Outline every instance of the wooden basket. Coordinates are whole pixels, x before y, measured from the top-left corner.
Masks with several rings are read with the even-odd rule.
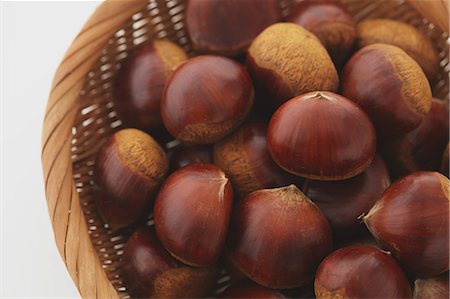
[[[105,139],[121,126],[110,100],[111,79],[127,53],[145,40],[159,38],[169,38],[184,47],[190,54],[194,54],[183,28],[184,0],[138,0],[134,1],[107,1],[100,5],[84,26],[66,54],[55,75],[47,106],[43,130],[42,157],[48,208],[58,249],[82,297],[87,298],[128,298],[118,268],[118,263],[127,234],[113,233],[100,219],[93,201],[93,169],[96,152]],[[358,21],[365,18],[384,17],[401,20],[412,25],[428,35],[437,46],[441,56],[441,70],[438,81],[433,87],[434,97],[447,98],[449,93],[448,20],[448,0],[378,0],[341,0],[349,9]],[[290,10],[295,0],[279,0],[285,16]],[[228,282],[225,275],[219,282],[223,286]]]

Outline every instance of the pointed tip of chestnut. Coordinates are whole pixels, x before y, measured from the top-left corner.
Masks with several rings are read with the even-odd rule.
[[[316,298],[320,299],[333,298],[410,298],[412,295],[408,280],[400,268],[390,254],[379,249],[369,246],[350,246],[337,250],[323,260],[317,271],[314,285]]]
[[[121,261],[123,274],[128,293],[133,297],[144,298],[159,298],[200,297],[208,295],[213,289],[220,274],[220,268],[216,266],[205,268],[192,268],[184,265],[173,259],[163,247],[157,237],[153,227],[144,227],[137,230],[128,240],[124,248],[124,253]]]
[[[410,273],[422,277],[435,276],[449,270],[449,179],[437,172],[416,172],[402,178],[391,185],[364,218],[364,222],[377,241],[382,247],[391,251],[405,269]]]
[[[323,180],[341,180],[350,178],[364,171],[371,163],[375,154],[376,146],[376,140],[375,131],[371,122],[365,113],[353,102],[337,94],[330,92],[322,91],[308,93],[294,98],[285,103],[275,112],[270,121],[267,136],[268,149],[272,157],[277,164],[288,172],[307,178]],[[321,121],[316,121],[319,116]]]
[[[342,80],[342,94],[359,105],[368,115],[373,122],[379,138],[384,139],[397,137],[407,133],[418,127],[423,118],[430,111],[432,94],[429,82],[419,65],[407,54],[401,49],[395,46],[384,44],[372,44],[361,49],[350,58],[343,71]]]
[[[292,288],[307,285],[313,278],[314,272],[319,263],[332,248],[332,239],[329,225],[325,217],[315,205],[294,185],[284,187],[255,191],[238,203],[234,211],[232,218],[229,238],[227,246],[232,261],[236,267],[252,280],[266,287],[273,288]]]
[[[218,141],[236,129],[244,120],[250,111],[253,104],[254,91],[251,80],[244,67],[232,60],[225,57],[210,55],[204,55],[191,58],[176,70],[168,80],[161,101],[161,113],[163,122],[168,131],[177,139],[184,142],[206,144]]]
[[[154,220],[156,231],[164,247],[175,257],[184,263],[196,266],[205,266],[215,264],[220,257],[227,233],[233,198],[232,187],[224,172],[218,167],[212,164],[196,163],[184,167],[174,172],[166,179],[159,192],[155,201],[154,212]]]
[[[176,44],[167,40],[155,40],[144,44],[136,49],[124,62],[122,66],[118,71],[114,83],[112,91],[112,97],[118,116],[126,126],[138,128],[147,131],[154,129],[162,125],[160,110],[160,102],[166,80],[176,67],[188,59],[188,57],[184,50]]]
[[[302,27],[292,23],[277,23],[268,27],[258,35],[249,48],[247,58],[247,68],[253,80],[260,99],[269,108],[273,110],[291,98],[298,95],[316,90],[337,90],[339,85],[339,78],[335,67],[328,53],[321,43],[313,34]]]
[[[150,213],[152,204],[158,189],[168,169],[168,161],[165,152],[152,137],[137,129],[122,129],[109,138],[101,148],[96,158],[95,173],[95,182],[101,190],[96,199],[98,210],[103,219],[114,228],[120,228],[136,222]]]

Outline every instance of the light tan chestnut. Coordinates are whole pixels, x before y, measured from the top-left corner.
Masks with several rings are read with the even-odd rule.
[[[253,42],[248,50],[247,65],[250,74],[259,93],[257,98],[263,101],[270,109],[275,109],[289,99],[297,95],[316,90],[325,90],[334,91],[338,89],[339,83],[338,75],[334,65],[327,51],[320,42],[313,34],[302,27],[292,23],[277,23],[265,29]]]

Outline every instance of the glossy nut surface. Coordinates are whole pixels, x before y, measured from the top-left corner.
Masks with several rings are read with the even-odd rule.
[[[241,124],[252,107],[254,94],[252,83],[244,67],[228,58],[218,56],[206,55],[192,58],[175,71],[166,85],[161,104],[161,112],[163,121],[166,128],[176,139],[186,142],[206,144],[216,142],[230,133]]]
[[[405,270],[420,277],[429,277],[436,276],[449,270],[449,182],[447,178],[436,172],[415,172],[399,180],[390,186],[364,218],[365,224],[382,247],[392,252]]]
[[[182,48],[172,42],[165,40],[157,40],[147,43],[138,48],[126,59],[118,72],[114,80],[112,98],[119,117],[126,126],[138,128],[147,131],[154,129],[162,125],[160,110],[160,103],[166,80],[171,74],[175,68],[188,59],[187,55]]]
[[[182,143],[168,150],[168,155],[170,162],[170,171],[172,172],[190,164],[197,163],[212,163],[212,146],[207,145],[190,144]]]
[[[418,127],[420,123],[431,108],[431,90],[427,79],[419,65],[400,48],[384,44],[374,44],[361,49],[350,59],[344,69],[342,77],[342,92],[344,96],[358,104],[368,115],[374,124],[379,138],[389,138],[396,137],[409,132]]]
[[[339,83],[338,75],[330,56],[317,38],[313,34],[301,27],[292,23],[277,23],[265,29],[254,41],[249,48],[247,58],[247,68],[254,82],[258,97],[270,109],[274,110],[292,97],[308,92],[318,90],[329,90],[334,91],[338,89]]]
[[[252,280],[266,287],[283,289],[304,286],[313,280],[315,270],[320,262],[331,251],[332,241],[330,227],[325,217],[317,207],[294,185],[285,187],[255,191],[242,200],[238,202],[234,210],[231,222],[231,227],[227,246],[232,261],[236,267]]]
[[[412,26],[402,22],[388,19],[367,19],[358,23],[357,28],[357,47],[361,48],[371,44],[380,43],[388,44],[396,46],[402,49],[419,64],[430,81],[434,79],[439,71],[440,65],[439,53],[430,38]]]
[[[349,56],[353,48],[356,35],[356,26],[353,17],[343,5],[336,1],[328,0],[307,0],[301,2],[296,5],[288,16],[287,21],[301,26],[315,35],[325,47],[338,68],[342,67]]]
[[[439,170],[441,165],[442,155],[449,139],[449,110],[448,103],[437,99],[433,99],[430,111],[424,118],[418,127],[409,133],[404,137],[400,139],[387,142],[383,146],[383,152],[389,165],[391,171],[397,176],[402,176],[418,170]]]
[[[117,132],[107,140],[97,155],[95,169],[95,183],[101,190],[101,195],[96,197],[98,210],[104,221],[114,228],[120,228],[133,223],[150,214],[153,201],[168,169],[168,161],[165,153],[152,137],[143,132],[136,129],[124,129]]]
[[[257,120],[251,120],[220,142],[215,144],[213,153],[214,159],[214,163],[224,170],[224,171],[230,179],[238,195],[243,198],[250,193],[257,190],[284,186],[301,182],[299,178],[294,176],[286,172],[277,165],[272,159],[267,149],[266,134],[266,125],[263,121]]]
[[[194,49],[200,52],[207,53],[219,53],[227,55],[233,55],[241,53],[245,51],[256,36],[267,27],[281,18],[281,10],[277,0],[229,0],[225,1],[221,0],[188,0],[186,5],[185,16],[186,30]]]
[[[366,169],[372,161],[375,153],[376,145],[376,140],[374,128],[366,114],[356,105],[351,101],[337,94],[329,92],[313,92],[293,98],[283,105],[275,112],[270,121],[267,136],[267,141],[269,152],[276,163],[288,172],[307,178],[322,180],[341,180],[353,177]]]
[[[396,262],[388,253],[369,246],[350,246],[338,250],[329,255],[320,265],[316,275],[315,284],[315,290],[316,298],[320,299],[327,298],[411,298],[412,294],[409,284],[403,272]]]
[[[184,265],[175,260],[162,246],[157,238],[154,228],[145,227],[137,230],[130,238],[127,242],[124,248],[124,253],[121,262],[122,272],[128,292],[131,296],[138,298],[182,298],[202,297],[208,295],[213,289],[220,274],[220,270],[217,266],[206,268],[192,268]]]
[[[440,276],[426,279],[416,279],[414,283],[414,294],[413,298],[418,299],[426,299],[430,298],[437,299],[449,299],[449,273],[447,272]]]
[[[328,220],[335,236],[341,238],[358,236],[363,232],[364,226],[358,218],[361,215],[367,213],[387,188],[390,184],[389,174],[384,162],[380,156],[376,155],[370,166],[361,174],[350,179],[341,181],[327,181],[307,180],[302,190],[318,207],[324,214]]]
[[[164,183],[157,196],[154,208],[154,221],[157,234],[165,248],[175,257],[186,264],[197,266],[206,266],[216,263],[221,254],[225,239],[227,235],[232,205],[232,187],[224,173],[221,169],[212,164],[196,163],[180,169],[169,176]]]
[[[278,299],[287,298],[280,293],[274,290],[269,289],[256,284],[250,281],[240,281],[242,282],[235,283],[229,286],[224,292],[219,295],[219,298],[226,298],[233,299],[239,298],[244,299],[248,298],[273,299]]]

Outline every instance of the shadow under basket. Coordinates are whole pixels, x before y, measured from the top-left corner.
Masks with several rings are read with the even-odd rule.
[[[101,220],[95,206],[93,188],[93,171],[96,153],[107,137],[122,127],[111,100],[112,79],[121,63],[136,46],[147,40],[162,38],[167,38],[179,44],[191,55],[195,55],[184,30],[184,0],[139,0],[135,1],[107,1],[101,4],[87,22],[67,52],[55,75],[46,110],[43,132],[42,155],[47,202],[58,249],[74,282],[83,298],[129,298],[120,274],[119,263],[124,245],[131,231],[113,232]],[[362,0],[340,0],[346,5],[357,21],[368,18],[382,17],[400,20],[412,25],[430,37],[440,52],[441,67],[439,77],[433,87],[433,96],[447,99],[449,92],[449,59],[448,55],[449,37],[447,31],[448,21],[447,10],[448,4],[445,0],[419,1],[388,0],[384,1]],[[285,16],[297,1],[290,0],[278,0]],[[217,291],[227,285],[228,278],[225,272],[218,282]]]

